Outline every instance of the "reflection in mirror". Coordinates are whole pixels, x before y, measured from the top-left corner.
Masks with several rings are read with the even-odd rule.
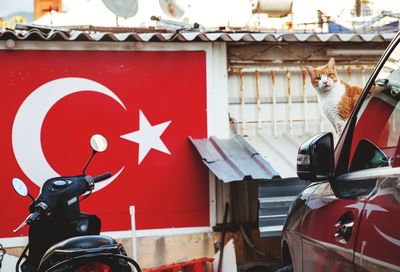
[[[20,195],[24,197],[28,195],[28,191],[27,187],[23,181],[17,178],[15,178],[12,180],[12,184],[15,191]]]
[[[323,137],[316,142],[315,149],[315,157],[314,157],[316,169],[316,173],[317,179],[322,180],[327,179],[334,175],[334,149],[333,134],[328,134],[324,137]]]
[[[390,55],[384,64],[384,65],[377,76],[375,82],[375,86],[370,91],[371,94],[374,95],[382,91],[387,91],[393,97],[397,97],[400,93],[400,49],[398,45]]]
[[[95,134],[97,135],[93,135],[90,140],[90,144],[93,150],[97,152],[102,152],[106,150],[108,145],[107,141],[105,137],[99,134]]]

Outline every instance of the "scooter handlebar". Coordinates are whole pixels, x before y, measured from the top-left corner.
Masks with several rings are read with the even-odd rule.
[[[31,211],[31,214],[27,217],[26,222],[29,225],[35,221],[48,210],[48,204],[42,201],[37,202]]]
[[[29,225],[33,222],[35,221],[40,217],[41,213],[39,210],[35,211],[34,213],[30,214],[26,220],[26,223]]]
[[[18,232],[21,229],[27,224],[30,225],[40,217],[41,213],[39,210],[37,210],[29,215],[15,230],[13,230],[14,233]]]
[[[107,179],[111,177],[112,176],[111,173],[107,172],[108,173],[105,173],[101,175],[94,177],[93,178],[93,182],[96,183]]]

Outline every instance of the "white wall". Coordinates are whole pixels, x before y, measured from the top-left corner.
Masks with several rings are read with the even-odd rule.
[[[240,70],[231,70],[229,74],[229,113],[238,123],[238,133],[242,135],[253,136],[260,134],[275,136],[286,134],[292,135],[315,134],[322,131],[331,131],[331,126],[321,115],[315,91],[312,86],[308,75],[304,72],[304,66],[283,66],[279,67],[266,64],[266,65],[254,67],[247,67]],[[373,66],[369,65],[363,65],[351,64],[349,65],[338,65],[338,70],[340,78],[349,82],[360,86],[364,86],[372,72]],[[273,78],[272,73],[275,73],[275,84],[273,84]],[[257,70],[259,71],[258,84],[257,89]],[[242,72],[242,81],[240,74]]]

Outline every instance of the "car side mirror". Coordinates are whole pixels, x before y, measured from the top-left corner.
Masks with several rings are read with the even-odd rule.
[[[334,175],[334,147],[333,134],[329,132],[330,133],[321,133],[313,137],[300,146],[298,153],[297,160],[297,174],[300,179],[313,181],[324,180],[328,179]]]

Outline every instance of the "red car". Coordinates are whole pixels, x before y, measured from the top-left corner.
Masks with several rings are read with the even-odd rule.
[[[336,146],[331,133],[322,133],[310,139],[300,147],[297,159],[297,171],[300,179],[312,181],[311,185],[306,188],[292,204],[284,228],[282,238],[282,257],[283,267],[281,271],[400,271],[400,102],[400,35],[397,35],[382,57],[367,84]]]

